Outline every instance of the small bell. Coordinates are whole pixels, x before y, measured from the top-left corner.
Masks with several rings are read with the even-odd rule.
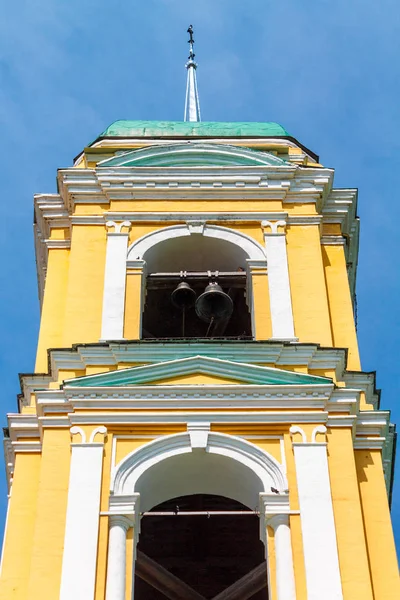
[[[196,297],[196,293],[190,285],[186,281],[181,281],[172,293],[171,298],[172,303],[177,309],[183,310],[191,307],[194,305]]]
[[[203,320],[207,322],[216,321],[229,318],[233,311],[233,302],[230,296],[224,292],[219,284],[215,283],[209,283],[202,294],[198,298],[195,305],[196,314]]]

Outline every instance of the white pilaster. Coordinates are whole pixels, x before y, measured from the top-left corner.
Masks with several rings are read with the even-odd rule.
[[[122,232],[122,228],[129,228],[131,224],[128,220],[118,224],[113,221],[106,222],[107,230],[107,242],[104,283],[101,340],[117,340],[123,338],[126,278],[126,267],[128,240],[129,232]],[[109,231],[113,227],[113,232]]]
[[[278,227],[286,228],[286,223],[283,219],[276,221],[262,221],[262,225],[264,232],[268,270],[268,276],[271,316],[273,339],[288,340],[295,340],[295,336],[289,277],[286,244],[286,236],[284,232],[278,232]]]
[[[289,515],[281,514],[273,517],[267,520],[267,524],[273,528],[274,532],[275,555],[276,565],[276,578],[277,600],[295,600],[296,595],[291,540],[291,535],[289,523]]]
[[[103,454],[104,443],[94,443],[94,437],[98,432],[103,436],[106,432],[106,427],[100,427],[93,432],[90,443],[85,443],[85,433],[79,428],[71,428],[71,434],[81,433],[83,443],[71,444],[71,459],[65,534],[60,596],[60,600],[94,600],[99,518]]]
[[[333,509],[328,464],[326,442],[316,442],[317,433],[324,434],[327,429],[323,426],[319,426],[313,431],[311,443],[307,443],[305,434],[299,426],[291,427],[291,434],[301,433],[303,442],[293,442],[302,531],[308,600],[339,600],[343,598],[339,565]]]

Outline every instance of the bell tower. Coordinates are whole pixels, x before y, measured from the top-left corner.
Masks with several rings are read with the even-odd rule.
[[[9,600],[207,600],[398,600],[400,588],[389,507],[395,434],[388,411],[380,410],[374,375],[361,370],[353,312],[358,249],[357,190],[334,188],[334,171],[323,166],[316,155],[276,123],[201,122],[194,65],[188,63],[188,118],[181,122],[116,121],[79,155],[71,167],[59,169],[57,194],[36,194],[34,223],[41,315],[35,373],[22,375],[17,413],[9,414],[4,443],[9,490],[9,504],[2,558],[0,597]],[[190,61],[194,62],[193,31],[190,27]]]

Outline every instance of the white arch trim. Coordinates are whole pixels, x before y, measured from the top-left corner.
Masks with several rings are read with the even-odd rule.
[[[266,260],[266,254],[262,245],[252,238],[241,232],[228,228],[216,225],[200,224],[194,221],[192,226],[189,220],[188,224],[177,225],[165,227],[145,235],[132,243],[128,249],[127,256],[127,261],[136,260],[144,260],[145,253],[152,247],[162,242],[175,238],[201,234],[207,237],[221,239],[236,245],[240,247],[247,255],[250,260]]]
[[[140,477],[148,470],[160,462],[179,455],[189,453],[193,451],[190,432],[185,432],[161,437],[133,451],[114,468],[111,480],[111,492],[117,496],[131,495],[136,492],[136,485]],[[264,493],[270,493],[272,487],[284,491],[288,486],[286,477],[281,466],[277,460],[269,454],[253,444],[235,436],[214,432],[208,432],[206,450],[209,454],[217,454],[240,463],[252,471],[258,477],[262,484]]]

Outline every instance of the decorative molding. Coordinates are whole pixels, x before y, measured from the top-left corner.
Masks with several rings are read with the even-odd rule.
[[[320,425],[316,426],[313,430],[311,434],[311,441],[309,444],[307,441],[307,436],[304,429],[296,425],[290,427],[290,432],[292,439],[293,446],[298,445],[303,445],[305,446],[319,444],[325,445],[325,438],[323,442],[318,442],[316,438],[317,434],[321,434],[326,435],[327,431],[326,425]],[[293,441],[293,436],[297,433],[301,434],[302,440],[301,444]]]
[[[132,452],[121,461],[114,469],[111,480],[111,487],[112,495],[110,499],[114,497],[122,498],[136,490],[136,486],[142,475],[157,464],[177,456],[193,452],[190,432],[163,436],[140,447]],[[262,449],[247,441],[237,437],[203,429],[208,434],[207,449],[207,455],[218,455],[240,464],[249,469],[261,482],[265,492],[269,492],[272,485],[278,489],[287,489],[287,479],[278,461]],[[204,436],[201,441],[204,442]]]
[[[107,514],[111,517],[112,516],[122,516],[129,517],[132,526],[137,518],[139,514],[140,494],[136,493],[129,494],[114,494],[110,496],[109,501],[109,513],[101,513],[103,514]]]
[[[339,235],[323,235],[321,238],[321,243],[322,245],[345,246],[346,244],[346,240],[343,236]]]
[[[121,222],[117,222],[112,220],[110,220],[105,223],[108,235],[109,234],[119,235],[118,234],[128,235],[129,230],[131,227],[131,221],[125,220]],[[128,228],[128,232],[122,232],[122,227],[127,228]],[[115,228],[113,232],[109,231],[111,228]]]
[[[195,234],[199,235],[203,235],[204,233],[204,229],[206,224],[205,220],[189,220],[187,221],[186,222],[187,226],[191,235]]]
[[[294,513],[290,509],[289,497],[287,488],[277,488],[280,494],[272,493],[260,493],[259,497],[260,507],[260,514],[265,515],[266,520],[270,519],[277,515],[284,515],[286,516]]]
[[[311,437],[311,443],[315,444],[318,443],[319,443],[316,439],[317,434],[322,434],[326,437],[327,430],[326,426],[322,425],[319,425],[313,429]],[[325,438],[324,441],[325,443]]]
[[[303,411],[255,411],[238,410],[230,412],[225,410],[197,411],[190,413],[186,411],[159,411],[155,413],[151,411],[125,411],[121,410],[116,414],[110,415],[109,412],[99,413],[94,415],[74,413],[70,415],[69,420],[71,424],[85,425],[104,424],[109,426],[113,425],[160,424],[186,424],[190,421],[202,421],[206,420],[218,424],[282,424],[288,425],[293,422],[323,424],[327,422],[328,415],[326,411],[315,411],[311,410]],[[48,426],[52,426],[53,418],[41,417],[44,424],[49,420]]]
[[[203,230],[203,236],[208,237],[222,239],[238,246],[247,254],[248,258],[259,259],[265,260],[265,252],[262,246],[254,239],[239,231],[215,225],[205,224]],[[128,261],[132,260],[133,256],[136,259],[144,259],[147,251],[154,246],[162,242],[173,238],[184,237],[190,235],[189,226],[185,225],[175,225],[161,228],[142,237],[129,246],[127,256]]]
[[[193,422],[188,422],[187,426],[187,430],[189,434],[190,438],[190,443],[192,450],[199,449],[206,450],[208,442],[208,437],[210,430],[210,423]]]
[[[287,220],[280,219],[279,220],[273,221],[267,220],[263,220],[260,225],[264,228],[264,236],[277,235],[285,235],[286,221]],[[278,227],[282,227],[284,228],[284,232],[278,232]],[[265,229],[270,228],[270,232],[266,231],[265,230]]]
[[[163,380],[176,376],[201,373],[209,375],[222,376],[227,379],[233,379],[232,383],[239,381],[250,384],[271,385],[283,385],[328,386],[332,390],[333,384],[332,379],[282,369],[232,361],[199,355],[191,357],[142,366],[131,367],[126,369],[85,376],[64,381],[64,388],[107,387],[129,386]]]
[[[296,142],[285,138],[273,138],[269,137],[265,138],[261,137],[256,139],[253,137],[241,137],[239,138],[217,137],[212,140],[217,144],[229,144],[238,143],[246,147],[257,150],[265,150],[267,147],[277,152],[276,148],[281,149],[281,153],[284,153],[286,161],[292,161],[296,163],[301,159],[302,161],[306,155],[311,163],[316,163],[316,156],[307,153],[307,149],[303,148]],[[128,148],[134,149],[143,145],[143,137],[126,137],[119,137],[117,138],[103,138],[92,144],[90,148],[104,148],[105,158],[110,156],[110,151],[114,152],[116,147],[125,150]],[[172,142],[170,138],[146,138],[146,146],[151,146],[168,145]],[[175,145],[181,144],[185,146],[188,142],[188,138],[184,139],[173,139]],[[205,142],[202,138],[193,138],[189,140],[192,145]],[[299,154],[288,153],[287,147],[296,149]],[[100,156],[97,149],[96,157]],[[82,155],[76,160],[78,161]],[[86,152],[91,151],[87,149]]]
[[[243,341],[223,342],[196,341],[195,345],[189,342],[185,343],[169,342],[162,345],[151,343],[145,340],[139,340],[134,342],[115,342],[87,345],[76,345],[71,349],[51,350],[49,359],[54,379],[58,376],[59,370],[83,370],[89,365],[115,365],[127,363],[143,364],[156,363],[190,357],[194,354],[236,361],[244,355],[250,364],[266,363],[290,367],[298,365],[307,366],[309,370],[333,369],[338,380],[347,380],[347,375],[344,371],[346,354],[344,349],[338,348],[320,348],[317,344],[287,343],[281,341],[249,342]],[[364,382],[366,374],[373,378],[373,374],[358,373],[354,371],[351,381],[351,387],[356,388],[359,377],[361,390],[365,388],[368,403],[373,386],[366,387]],[[32,381],[32,374],[22,376],[23,386],[26,378],[27,382]],[[46,387],[45,380],[41,388]],[[49,375],[49,380],[53,380]]]
[[[100,444],[95,442],[95,435],[99,434],[103,435],[103,439],[107,434],[107,428],[102,425],[93,429],[90,436],[89,442],[88,443],[85,431],[79,426],[74,426],[70,428],[70,432],[72,437],[78,434],[82,437],[80,443],[75,443],[71,445],[75,446],[77,445],[81,446],[90,445],[94,445],[98,446],[102,444]]]
[[[109,211],[105,213],[105,217],[112,220],[125,219],[135,222],[160,222],[165,223],[170,221],[175,222],[180,221],[184,223],[188,220],[188,217],[197,221],[214,223],[217,222],[251,222],[258,223],[263,220],[276,219],[289,219],[287,212],[241,212],[231,211],[226,213],[220,212],[199,212],[193,213],[188,210],[177,212],[123,212]],[[88,219],[92,218],[88,216],[77,218]],[[309,219],[315,219],[312,215]]]
[[[324,221],[323,215],[295,215],[289,214],[285,219],[288,225],[318,225],[320,226]]]
[[[70,249],[71,245],[71,240],[69,239],[64,240],[60,239],[46,239],[42,242],[46,245],[47,249]]]
[[[87,440],[85,431],[80,427],[78,426],[74,426],[70,428],[70,432],[72,437],[79,434],[81,436],[81,440],[80,443],[82,444],[86,444]]]
[[[107,434],[107,428],[104,426],[99,426],[92,431],[89,442],[90,444],[95,443],[95,436],[99,434],[103,436],[103,441]]]
[[[291,426],[289,430],[293,441],[293,436],[297,433],[299,433],[300,434],[302,438],[302,442],[305,443],[307,442],[307,437],[305,432],[301,427],[297,426]]]

